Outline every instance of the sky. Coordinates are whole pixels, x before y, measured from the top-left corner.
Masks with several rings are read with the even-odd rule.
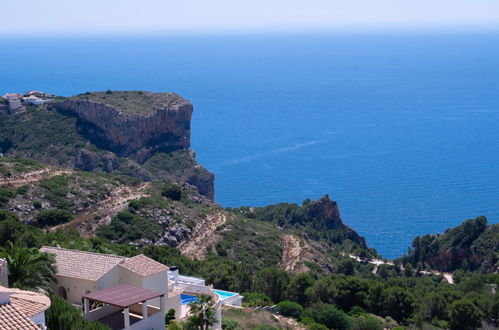
[[[465,29],[499,29],[499,0],[302,0],[43,0],[2,0],[0,8],[0,35],[56,35],[89,34],[190,33],[209,33],[213,32],[232,33],[243,33],[275,31],[332,31],[371,30],[375,29],[396,31],[402,29],[440,30]]]

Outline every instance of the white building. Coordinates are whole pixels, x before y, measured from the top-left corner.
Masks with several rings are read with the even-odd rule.
[[[34,95],[30,95],[29,97],[24,97],[23,100],[24,103],[35,105],[41,105],[47,101]]]
[[[43,247],[40,251],[54,254],[56,259],[56,275],[58,282],[54,286],[53,290],[73,304],[81,306],[85,317],[90,320],[97,320],[110,326],[114,329],[164,329],[164,316],[167,310],[175,309],[177,319],[183,319],[189,316],[188,303],[196,299],[197,293],[212,296],[215,303],[217,322],[215,329],[221,329],[221,308],[222,304],[241,306],[242,297],[236,293],[218,290],[206,285],[204,279],[180,275],[176,267],[168,267],[144,255],[140,255],[130,258],[113,255],[50,247]],[[92,308],[94,301],[105,305],[98,308]]]
[[[0,286],[0,329],[33,329],[42,330],[46,329],[45,320],[45,311],[49,308],[51,303],[48,297],[39,293]]]

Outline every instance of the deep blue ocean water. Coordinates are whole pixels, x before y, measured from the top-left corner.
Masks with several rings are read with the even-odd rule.
[[[499,220],[499,34],[414,35],[373,35],[146,37],[0,39],[0,93],[37,90],[63,95],[105,89],[126,90],[175,91],[189,99],[195,106],[192,128],[192,146],[200,162],[216,175],[216,200],[224,206],[263,205],[284,201],[295,202],[328,194],[338,201],[344,222],[365,236],[369,245],[390,259],[404,253],[415,235],[440,232],[471,217],[486,215],[491,223]]]

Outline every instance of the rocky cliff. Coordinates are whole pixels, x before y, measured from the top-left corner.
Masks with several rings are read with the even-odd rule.
[[[200,193],[211,199],[214,199],[214,175],[197,163],[194,152],[190,148],[190,124],[193,108],[190,102],[175,93],[153,93],[137,91],[123,92],[106,92],[86,93],[67,98],[57,97],[55,101],[43,106],[28,106],[28,111],[14,115],[0,114],[0,153],[10,157],[29,158],[46,164],[90,171],[129,175],[145,181],[160,179],[196,187]]]
[[[169,93],[151,93],[143,92],[139,94],[141,98],[150,97],[150,103],[145,103],[142,108],[133,103],[133,107],[122,102],[119,106],[114,105],[117,97],[127,99],[134,97],[133,93],[114,92],[113,98],[109,97],[103,99],[98,97],[99,93],[92,93],[86,96],[95,96],[86,98],[73,98],[60,102],[53,103],[52,107],[62,112],[69,113],[77,116],[79,120],[77,124],[78,131],[98,146],[111,151],[122,157],[130,157],[141,164],[158,151],[169,151],[177,149],[188,149],[190,145],[190,122],[193,109],[192,104],[177,94]],[[105,103],[106,99],[113,100],[112,104]]]
[[[340,214],[337,202],[332,200],[328,195],[325,195],[317,201],[314,201],[304,207],[305,211],[309,219],[323,224],[328,229],[336,229],[342,231],[346,238],[356,243],[363,248],[368,248],[364,238],[355,231],[343,223]]]

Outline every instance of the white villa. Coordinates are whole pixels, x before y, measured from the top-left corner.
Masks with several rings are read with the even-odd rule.
[[[20,329],[45,330],[45,311],[49,308],[51,303],[48,297],[39,293],[0,286],[0,329]]]
[[[82,309],[84,317],[89,320],[96,320],[114,329],[165,329],[164,318],[166,311],[173,308],[176,312],[176,318],[182,320],[189,316],[188,303],[196,299],[196,294],[210,295],[215,303],[217,323],[214,329],[221,329],[221,305],[241,306],[242,296],[236,293],[218,290],[206,285],[204,279],[180,275],[176,266],[168,267],[144,255],[140,255],[130,258],[113,255],[88,252],[52,247],[42,247],[40,251],[55,254],[57,271],[56,276],[58,280],[53,289],[56,293]]]

